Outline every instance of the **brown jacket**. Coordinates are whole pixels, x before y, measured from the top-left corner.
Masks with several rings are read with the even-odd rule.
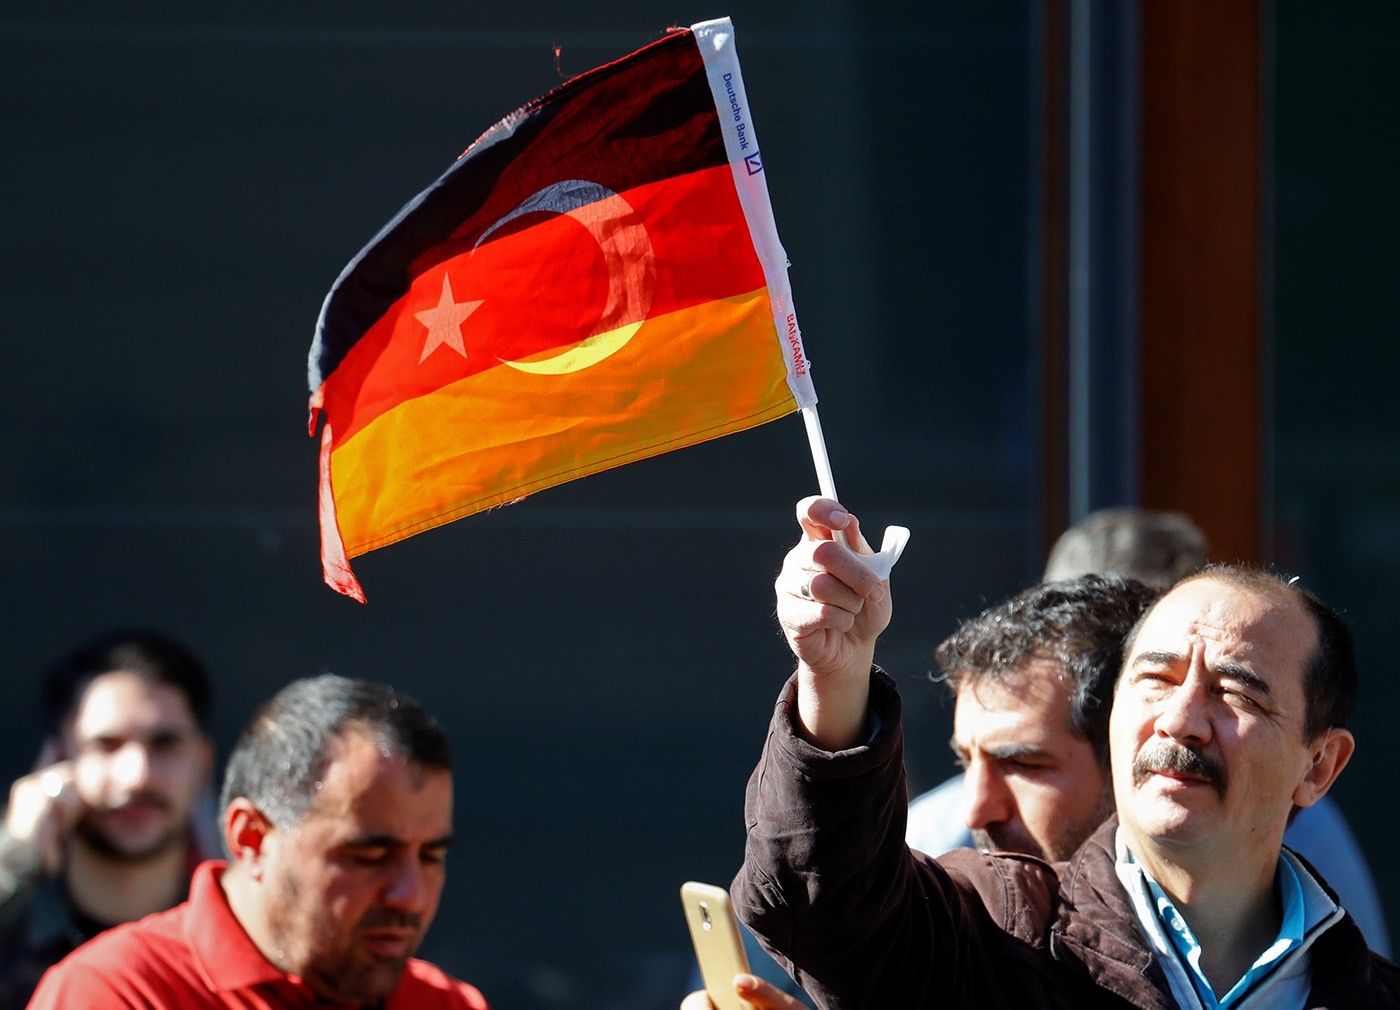
[[[793,731],[791,681],[779,700],[761,761],[750,780],[746,803],[747,851],[732,890],[740,916],[824,1009],[918,1010],[935,1007],[986,1007],[1172,1010],[1176,1005],[1161,970],[1140,936],[1134,914],[1114,869],[1113,836],[1117,821],[1111,818],[1068,862],[1051,866],[1035,858],[960,850],[934,860],[904,845],[906,799],[899,695],[888,677],[877,670],[872,680],[872,711],[877,729],[868,745],[833,754],[812,746]],[[1311,949],[1312,987],[1309,1008],[1400,1007],[1400,969],[1369,951],[1349,915],[1317,937]]]

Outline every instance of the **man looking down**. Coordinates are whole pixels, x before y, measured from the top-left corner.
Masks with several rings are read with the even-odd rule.
[[[176,908],[112,930],[76,951],[43,976],[30,1007],[65,1008],[371,1008],[375,1010],[486,1010],[477,990],[412,957],[433,918],[445,879],[445,860],[452,833],[451,752],[443,730],[415,701],[384,686],[327,675],[292,683],[256,712],[230,757],[221,797],[223,836],[231,860],[201,863],[192,883],[190,900]]]

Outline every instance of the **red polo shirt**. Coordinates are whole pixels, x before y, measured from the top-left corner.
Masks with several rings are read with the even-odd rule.
[[[208,860],[195,870],[188,901],[174,908],[109,930],[75,951],[44,975],[29,1004],[30,1010],[116,1010],[120,1008],[275,1010],[302,1008],[333,1010],[333,1005],[320,1001],[304,980],[284,973],[263,957],[232,913],[219,882],[226,864]],[[476,989],[449,976],[428,962],[411,959],[396,989],[382,1005],[383,1010],[487,1010],[487,1003]]]

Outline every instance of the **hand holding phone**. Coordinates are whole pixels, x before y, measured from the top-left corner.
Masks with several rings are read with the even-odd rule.
[[[751,1005],[739,998],[734,989],[733,980],[736,974],[749,972],[749,967],[739,926],[728,895],[724,888],[688,880],[681,888],[681,896],[687,922],[707,994],[717,1010],[752,1010]]]

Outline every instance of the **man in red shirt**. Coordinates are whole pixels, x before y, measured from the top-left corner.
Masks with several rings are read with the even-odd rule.
[[[381,685],[327,675],[294,682],[256,712],[229,759],[221,800],[222,826],[230,862],[208,861],[197,869],[189,900],[175,909],[114,929],[81,948],[44,975],[30,1008],[233,1008],[263,1010],[304,1007],[402,1010],[486,1010],[480,992],[413,956],[434,916],[442,889],[452,821],[450,749],[442,729],[416,702]]]

